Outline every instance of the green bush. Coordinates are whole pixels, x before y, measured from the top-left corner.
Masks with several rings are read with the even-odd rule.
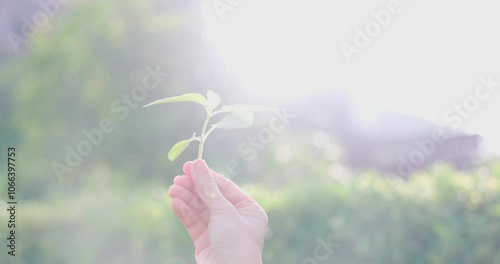
[[[500,263],[500,230],[497,225],[500,218],[500,205],[495,201],[500,185],[498,168],[494,176],[487,178],[465,175],[443,168],[436,168],[432,174],[416,175],[410,182],[400,183],[374,175],[364,175],[343,184],[333,182],[323,178],[311,180],[279,190],[270,197],[263,193],[261,197],[267,205],[273,236],[266,244],[265,263]],[[320,244],[317,239],[325,241],[331,240],[335,246],[332,253],[322,249],[316,258],[314,252]]]
[[[428,174],[416,175],[410,182],[398,182],[369,173],[353,178],[344,178],[343,182],[318,174],[273,190],[260,185],[244,185],[245,189],[261,203],[270,216],[270,230],[265,247],[263,263],[500,263],[500,232],[499,228],[500,208],[495,196],[500,188],[500,171],[497,167],[488,178],[462,174],[443,167],[438,167]],[[126,184],[116,184],[111,177],[103,177],[101,172],[94,172],[83,192],[65,197],[54,197],[49,201],[22,201],[19,213],[18,257],[9,259],[13,263],[194,263],[193,246],[188,236],[169,208],[168,183],[164,182],[146,187],[132,187]],[[320,241],[331,241],[334,245],[330,252],[322,249]]]

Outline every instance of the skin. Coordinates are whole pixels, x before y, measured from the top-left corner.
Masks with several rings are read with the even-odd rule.
[[[175,176],[174,183],[170,188],[169,194],[172,199],[171,207],[189,234],[195,246],[195,256],[197,264],[262,264],[262,251],[266,229],[268,224],[268,217],[260,205],[230,180],[209,169],[204,160],[199,159],[185,163],[183,168],[185,175]]]

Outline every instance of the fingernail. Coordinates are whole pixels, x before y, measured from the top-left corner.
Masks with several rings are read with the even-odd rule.
[[[211,199],[212,198],[216,197],[217,193],[217,189],[216,188],[218,187],[214,186],[216,187],[205,188],[204,190],[204,194],[206,197]]]

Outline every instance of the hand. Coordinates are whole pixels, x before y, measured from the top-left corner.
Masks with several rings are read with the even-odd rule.
[[[170,195],[172,199],[172,209],[186,228],[195,246],[195,256],[197,264],[262,264],[262,251],[265,234],[268,223],[267,215],[261,206],[231,181],[210,170],[204,160],[199,159],[192,162],[187,162],[183,168],[185,175],[175,177],[174,183],[170,188]]]

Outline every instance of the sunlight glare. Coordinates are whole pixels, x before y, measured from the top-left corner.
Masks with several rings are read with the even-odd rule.
[[[319,27],[313,13],[304,12],[298,9],[289,9],[297,6],[292,5],[288,6],[286,12],[277,12],[284,10],[276,5],[274,10],[271,2],[264,8],[254,7],[249,3],[245,3],[244,10],[239,10],[238,16],[232,16],[222,22],[213,19],[208,24],[208,34],[222,58],[228,72],[240,82],[244,89],[255,95],[279,102],[299,98],[311,92],[327,87],[331,87],[333,52],[330,32],[326,32],[327,24],[323,28]],[[296,19],[299,15],[302,19]]]

